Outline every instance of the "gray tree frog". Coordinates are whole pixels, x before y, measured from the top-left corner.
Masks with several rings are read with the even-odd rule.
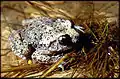
[[[83,28],[84,27],[76,26],[69,20],[67,20],[59,18],[55,19],[48,17],[36,17],[38,18],[27,19],[22,21],[22,25],[26,27],[25,28],[20,30],[14,31],[13,32],[10,36],[9,39],[10,39],[10,43],[12,50],[15,54],[21,58],[26,59],[33,59],[31,60],[35,63],[53,63],[57,62],[60,58],[64,56],[65,53],[67,53],[73,49],[77,47],[79,47],[80,43],[78,42],[80,42],[79,38],[81,33],[84,33]]]

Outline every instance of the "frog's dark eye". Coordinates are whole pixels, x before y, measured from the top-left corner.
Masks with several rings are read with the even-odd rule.
[[[58,40],[61,45],[69,45],[72,41],[71,42],[71,37],[67,34],[63,35],[58,38]]]

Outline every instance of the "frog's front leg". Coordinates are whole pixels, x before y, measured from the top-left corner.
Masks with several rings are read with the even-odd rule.
[[[39,50],[41,49],[37,50],[34,52],[33,53],[31,57],[34,64],[35,63],[45,63],[49,62],[50,58],[51,57],[47,55],[50,53],[48,50]]]
[[[50,51],[46,50],[37,50],[32,54],[31,58],[32,57],[33,64],[34,63],[47,63],[45,64],[52,63],[56,63],[61,57],[62,59],[62,55],[57,55],[53,56],[49,55]],[[64,70],[64,63],[66,62],[63,62],[59,64],[58,67],[62,69],[63,72]]]
[[[62,56],[60,55],[55,55],[55,56],[50,54],[52,53],[48,50],[41,50],[39,49],[37,50],[33,53],[31,57],[32,57],[33,62],[44,63],[54,63],[58,61]]]

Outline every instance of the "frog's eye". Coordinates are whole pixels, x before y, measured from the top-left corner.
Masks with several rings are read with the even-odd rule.
[[[67,34],[63,35],[58,38],[59,43],[62,45],[69,45],[72,41],[71,37]]]

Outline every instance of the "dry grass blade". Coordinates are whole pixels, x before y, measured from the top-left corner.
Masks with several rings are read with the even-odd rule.
[[[76,18],[67,12],[61,9],[58,9],[58,11],[62,13],[68,17],[72,19],[74,19]]]
[[[99,41],[95,34],[93,32],[88,26],[88,25],[84,23],[84,26],[88,29],[89,29],[92,34],[96,40],[97,41]],[[90,26],[91,26],[91,25],[90,24]]]
[[[103,38],[104,34],[108,34],[108,22],[106,22],[105,27],[103,31],[101,36],[102,36]]]
[[[30,70],[23,70],[19,72],[22,72],[20,73],[15,77],[19,78],[23,78],[29,71]],[[34,72],[34,71],[33,70],[33,72]]]
[[[74,78],[75,73],[77,72],[81,63],[77,64],[77,65],[75,69],[74,69],[72,73],[71,78]]]
[[[70,18],[74,19],[75,17],[69,14],[69,13],[61,9],[53,8],[41,2],[38,3],[38,2],[35,1],[31,1],[31,3],[33,3],[34,5],[38,6],[41,10],[44,11],[46,14],[49,15],[50,17],[55,17],[56,16],[56,17],[64,17],[65,18],[65,16],[69,17]],[[53,12],[51,15],[50,12]],[[53,13],[55,13],[53,14]],[[55,15],[54,15],[55,14]]]
[[[48,3],[50,5],[62,4],[66,1],[45,1],[45,3]]]
[[[9,6],[1,6],[2,9],[6,8],[12,10],[13,10],[24,15],[25,13],[20,10],[17,9]],[[26,14],[27,14],[27,13],[26,12]]]
[[[34,2],[35,1],[29,2],[30,1],[25,1],[25,3],[35,10],[37,11],[35,12],[39,12],[41,16],[48,16],[46,12],[47,11],[45,11],[40,8],[42,5],[38,3],[36,5],[36,1]],[[32,4],[32,2],[33,2],[33,3]],[[43,5],[44,5],[44,4],[43,3]],[[31,13],[30,12],[30,14],[31,14]]]
[[[6,53],[2,54],[1,55],[1,56],[5,56],[12,51],[8,49],[8,51]]]
[[[6,78],[14,74],[16,74],[16,72],[8,72],[4,77]]]
[[[24,76],[25,78],[36,77],[37,77],[43,74],[44,71],[40,71],[42,72],[33,72],[35,73],[31,72],[30,74]]]
[[[2,68],[1,73],[10,72],[21,70],[27,69],[25,70],[29,69],[39,67],[39,64],[33,64],[31,65],[27,65],[18,67],[7,69],[3,69]]]
[[[43,3],[43,2],[31,1],[29,2],[27,1],[25,2],[31,6],[38,7],[40,7],[37,9],[41,9],[43,11],[52,11],[53,8]]]

